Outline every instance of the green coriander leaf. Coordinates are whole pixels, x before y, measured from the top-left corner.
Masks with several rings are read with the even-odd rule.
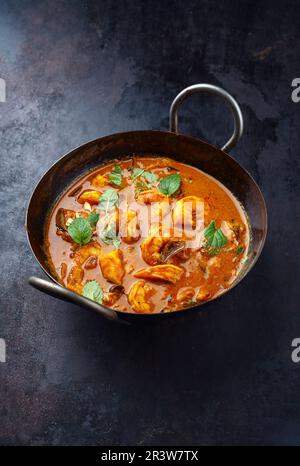
[[[107,190],[103,192],[102,196],[100,197],[99,204],[98,206],[100,210],[106,212],[106,213],[114,207],[118,205],[118,199],[119,201],[118,195],[116,191],[112,189],[107,189]]]
[[[158,187],[159,191],[168,196],[171,196],[177,192],[180,187],[181,183],[181,177],[179,173],[175,173],[167,176],[162,179],[161,180]]]
[[[93,232],[89,221],[86,219],[80,217],[73,220],[71,224],[70,224],[68,228],[68,232],[71,237],[74,241],[82,246],[82,245],[86,244],[91,240]]]
[[[243,253],[244,249],[241,245],[240,248],[239,246],[236,250],[236,255],[239,255]]]
[[[95,212],[92,212],[87,218],[87,219],[93,229],[95,227],[99,219],[99,214]]]
[[[102,304],[103,297],[103,293],[102,289],[96,280],[94,280],[86,282],[83,288],[83,296],[92,300],[98,303],[98,304]]]
[[[221,229],[216,228],[215,224],[215,220],[214,220],[205,228],[204,232],[204,236],[210,253],[213,254],[217,254],[223,246],[227,244],[228,241]]]
[[[108,176],[110,181],[114,184],[118,186],[121,186],[122,184],[122,170],[120,166],[119,165],[115,165],[112,171]]]

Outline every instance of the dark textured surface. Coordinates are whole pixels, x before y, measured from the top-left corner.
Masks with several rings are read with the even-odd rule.
[[[0,444],[62,445],[111,444],[300,444],[300,367],[291,362],[291,340],[300,336],[299,206],[299,122],[300,104],[292,104],[290,82],[299,74],[300,2],[248,1],[122,2],[14,1],[2,0],[0,8],[0,76],[7,82],[7,103],[0,103],[1,121],[1,291],[0,336],[7,341],[7,364],[0,364]],[[37,179],[60,155],[79,144],[108,133],[136,129],[167,129],[169,104],[178,91],[189,84],[206,81],[223,86],[241,103],[245,119],[245,134],[233,153],[258,181],[265,195],[269,210],[269,235],[265,249],[257,266],[239,286],[222,299],[185,321],[172,321],[145,328],[121,328],[72,306],[56,301],[29,288],[26,278],[32,274],[42,275],[28,248],[23,227],[26,204]],[[228,137],[232,124],[229,113],[217,98],[198,96],[184,105],[179,128],[183,131],[221,145]]]

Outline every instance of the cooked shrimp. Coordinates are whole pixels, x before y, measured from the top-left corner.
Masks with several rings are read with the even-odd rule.
[[[182,226],[182,227],[195,229],[199,226],[203,226],[204,222],[204,216],[206,214],[208,207],[202,198],[195,196],[186,196],[176,202],[174,207],[172,213],[173,222],[175,226]]]
[[[148,237],[143,240],[141,244],[141,248],[142,256],[145,262],[150,265],[156,265],[164,261],[162,252],[165,252],[166,248],[172,247],[172,245],[187,239],[185,236],[181,236],[183,231],[168,228],[168,226],[164,227],[164,225],[151,225]]]
[[[68,223],[73,220],[76,216],[76,212],[73,210],[61,208],[59,208],[56,213],[55,222],[57,227],[63,230],[67,230],[67,223]]]
[[[141,244],[141,248],[142,256],[145,262],[150,265],[155,265],[160,263],[160,254],[164,246],[169,242],[169,238],[168,234],[163,231],[158,225],[151,225],[148,237],[143,240]]]

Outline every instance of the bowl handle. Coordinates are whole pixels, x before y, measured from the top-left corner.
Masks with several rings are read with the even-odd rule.
[[[37,289],[42,292],[59,299],[68,302],[73,303],[86,309],[95,312],[99,314],[107,319],[115,321],[119,323],[127,323],[125,320],[119,319],[117,314],[114,310],[103,307],[99,304],[95,302],[77,294],[63,287],[43,279],[37,277],[31,276],[28,281],[31,286]]]
[[[210,84],[195,84],[184,89],[176,96],[171,105],[170,110],[169,116],[170,122],[170,131],[173,132],[178,133],[178,109],[185,99],[191,95],[195,93],[203,92],[207,92],[213,94],[223,97],[228,104],[232,112],[234,120],[234,130],[232,136],[222,148],[223,151],[228,151],[233,148],[240,138],[243,132],[243,119],[240,107],[236,101],[228,92],[221,88]]]

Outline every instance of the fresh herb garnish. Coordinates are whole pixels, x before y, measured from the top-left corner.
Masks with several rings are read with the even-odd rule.
[[[103,298],[103,293],[102,289],[96,280],[93,280],[86,282],[83,288],[83,296],[92,300],[98,303],[98,304],[102,304]]]
[[[175,173],[167,176],[162,179],[161,180],[158,187],[159,191],[168,196],[172,196],[173,195],[179,190],[181,183],[181,177],[179,173]]]
[[[74,241],[82,246],[82,245],[86,244],[91,240],[93,232],[92,229],[90,222],[86,219],[81,217],[73,220],[71,224],[68,227],[68,232],[71,237]]]
[[[117,236],[116,231],[116,227],[114,223],[108,223],[104,228],[100,236],[101,240],[107,245],[112,244],[117,250],[120,246],[121,242]]]
[[[152,184],[156,182],[158,179],[158,175],[155,174],[148,171],[145,171],[143,174],[143,175],[148,182]]]
[[[134,180],[139,177],[142,176],[150,183],[152,184],[156,182],[158,179],[158,175],[140,168],[134,168],[132,178],[132,180]]]
[[[241,246],[239,246],[236,250],[236,255],[238,255],[242,254],[242,253],[244,250],[245,249]]]
[[[216,228],[215,224],[215,220],[214,220],[205,228],[204,232],[204,236],[206,240],[206,244],[208,249],[209,254],[214,255],[218,254],[219,253],[221,248],[226,245],[228,241],[227,239],[220,228]]]
[[[116,164],[113,169],[111,173],[108,176],[109,180],[114,184],[117,186],[121,186],[122,184],[122,170],[120,166],[121,165]]]
[[[98,206],[100,210],[105,212],[106,213],[110,211],[113,207],[117,206],[119,200],[118,195],[116,191],[112,189],[107,189],[107,190],[103,192],[102,196],[100,198]]]
[[[90,224],[92,228],[96,227],[96,225],[99,219],[99,214],[95,212],[92,212],[87,218],[87,219]]]
[[[137,178],[142,175],[145,171],[144,169],[138,168],[134,168],[133,171],[131,178],[133,180]]]

